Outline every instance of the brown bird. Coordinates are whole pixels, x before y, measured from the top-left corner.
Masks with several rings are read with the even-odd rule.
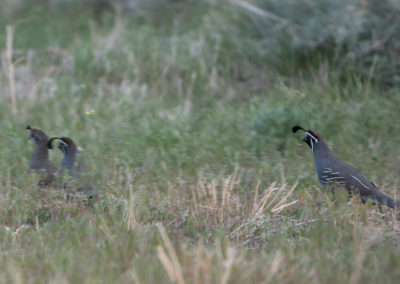
[[[49,159],[48,149],[51,148],[51,145],[47,135],[43,131],[38,129],[32,128],[29,125],[25,128],[31,131],[29,138],[35,143],[35,148],[30,158],[29,167],[28,171],[43,171],[47,173],[46,178],[39,180],[39,185],[44,186],[48,185],[54,181],[57,170],[51,163]]]
[[[79,158],[79,151],[75,143],[71,138],[67,137],[52,137],[49,141],[50,149],[53,141],[57,139],[60,140],[58,147],[64,155],[59,172],[62,177],[67,170],[68,175],[77,181],[81,182],[81,178],[85,173],[85,167],[83,162]],[[93,197],[93,190],[91,186],[85,185],[77,189],[78,192],[85,192],[90,198]],[[67,188],[67,183],[63,183],[63,189]]]

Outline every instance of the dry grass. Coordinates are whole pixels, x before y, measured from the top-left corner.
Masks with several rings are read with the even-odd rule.
[[[381,90],[371,81],[342,82],[327,61],[309,72],[309,80],[301,75],[290,77],[278,73],[266,60],[265,44],[252,34],[244,37],[237,29],[247,30],[247,19],[210,1],[183,3],[179,1],[174,8],[186,7],[177,19],[167,8],[160,19],[157,8],[127,15],[121,10],[108,9],[98,18],[84,9],[70,10],[70,6],[29,18],[34,9],[13,14],[15,18],[29,19],[11,33],[0,49],[2,55],[1,93],[14,95],[0,103],[0,205],[0,283],[199,283],[397,283],[400,278],[399,218],[390,210],[361,204],[356,199],[349,201],[338,193],[337,204],[322,191],[317,182],[311,152],[290,131],[291,126],[300,123],[321,131],[338,156],[356,166],[391,196],[396,196],[398,183],[400,126],[395,123],[400,103],[397,89]],[[77,142],[88,169],[87,180],[101,195],[88,203],[82,195],[68,201],[64,193],[55,188],[42,189],[37,186],[39,175],[26,175],[26,167],[32,148],[24,128],[26,124],[43,129],[51,136],[70,136]],[[55,166],[60,164],[61,152],[54,148],[49,155]],[[247,1],[233,1],[242,7],[261,13]]]

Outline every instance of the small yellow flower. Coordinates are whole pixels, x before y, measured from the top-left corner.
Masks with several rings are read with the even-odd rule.
[[[84,114],[89,116],[94,114],[96,112],[92,109],[91,110],[84,112],[86,113]]]

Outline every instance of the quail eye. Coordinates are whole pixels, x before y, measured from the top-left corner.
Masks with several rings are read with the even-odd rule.
[[[35,136],[37,135],[32,134],[28,137],[32,140],[35,141],[39,141],[40,140],[39,137]]]

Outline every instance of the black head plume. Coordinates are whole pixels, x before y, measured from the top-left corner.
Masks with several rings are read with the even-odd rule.
[[[292,128],[292,132],[295,133],[299,130],[304,130],[302,131],[306,132],[306,130],[300,126],[297,125]]]
[[[28,126],[26,126],[27,131],[28,130],[32,130],[32,129],[29,124]]]
[[[48,144],[48,148],[51,149],[52,149],[52,144],[53,140],[60,139],[59,137],[51,137],[53,138],[49,139]]]

